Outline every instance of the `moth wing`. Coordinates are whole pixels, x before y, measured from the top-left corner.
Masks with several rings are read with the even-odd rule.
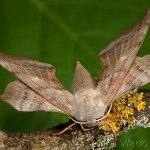
[[[73,78],[72,89],[72,90],[74,94],[80,92],[80,91],[84,91],[88,89],[95,89],[96,87],[96,83],[95,81],[87,70],[78,62],[77,63],[74,74]],[[80,102],[80,99],[79,100]]]
[[[137,57],[133,64],[132,65],[132,66],[123,83],[123,85],[119,91],[118,96],[119,97],[124,94],[137,88],[140,86],[144,85],[150,82],[150,55],[147,55],[145,56],[141,58],[142,57]]]
[[[19,111],[45,111],[58,112],[62,112],[62,111],[53,105],[46,99],[34,91],[32,89],[22,82],[18,80],[16,80],[8,85],[5,90],[2,96],[1,95],[2,100],[8,103],[13,106],[13,107]]]
[[[73,101],[73,95],[63,87],[63,86],[59,81],[55,75],[55,68],[51,65],[32,60],[28,59],[18,56],[13,56],[0,53],[0,65],[4,68],[10,72],[15,76],[21,81],[29,87],[35,92],[37,93],[48,101],[53,105],[64,112],[70,115],[72,115],[73,111],[72,103]]]
[[[111,101],[115,100],[120,89],[123,83],[123,81],[131,67],[137,53],[139,49],[142,44],[148,30],[150,22],[150,9],[149,9],[145,17],[142,18],[138,21],[132,26],[126,30],[115,40],[110,44],[99,54],[99,58],[101,59],[103,63],[103,67],[102,74],[99,81],[97,88],[101,94],[101,96],[102,100],[106,103],[111,103]]]

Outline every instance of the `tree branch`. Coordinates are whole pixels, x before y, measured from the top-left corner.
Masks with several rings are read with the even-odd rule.
[[[94,149],[98,148],[102,149],[115,147],[116,146],[116,142],[112,133],[113,132],[107,132],[102,130],[100,126],[96,127],[94,130],[85,132],[81,131],[81,129],[78,125],[65,132],[64,134],[57,136],[52,136],[51,134],[59,131],[63,129],[65,125],[61,125],[57,127],[52,129],[41,132],[35,132],[27,134],[16,133],[12,133],[0,132],[0,149],[3,150],[10,150],[8,149],[15,150],[27,150],[25,149],[32,150],[42,149],[46,150],[51,149],[51,150],[74,149]],[[150,90],[145,90],[144,93],[144,98],[146,101],[146,107],[144,111],[140,111],[135,110],[134,117],[135,117],[134,122],[133,124],[122,127],[120,131],[117,134],[118,137],[122,132],[126,131],[129,132],[130,130],[138,127],[141,126],[145,128],[150,127]]]

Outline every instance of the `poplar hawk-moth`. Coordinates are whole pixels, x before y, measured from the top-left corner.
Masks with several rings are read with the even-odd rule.
[[[85,68],[78,62],[75,69],[72,86],[72,93],[66,90],[60,82],[55,75],[55,69],[52,65],[43,63],[29,59],[24,58],[19,56],[13,56],[0,53],[0,65],[14,75],[17,79],[17,80],[9,84],[1,96],[2,100],[12,105],[16,109],[20,111],[42,111],[59,112],[64,113],[70,116],[75,122],[85,126],[92,127],[96,126],[100,121],[106,114],[107,109],[114,101],[132,90],[150,82],[150,54],[143,57],[135,57],[138,51],[142,44],[149,27],[150,23],[150,8],[146,15],[135,23],[135,24],[126,30],[116,39],[106,47],[103,51],[99,53],[99,59],[102,60],[103,66],[102,73],[97,83],[95,80]]]

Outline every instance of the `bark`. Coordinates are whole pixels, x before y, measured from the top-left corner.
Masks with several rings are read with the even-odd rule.
[[[112,133],[113,132],[107,132],[100,129],[100,126],[95,128],[91,131],[83,132],[80,127],[81,126],[77,125],[73,127],[69,130],[64,133],[64,134],[56,136],[50,135],[63,129],[65,125],[61,125],[57,127],[49,130],[46,130],[42,132],[35,132],[27,134],[16,133],[12,133],[0,132],[0,150],[71,150],[79,150],[102,149],[111,148],[116,146],[116,142]],[[135,110],[135,120],[133,124],[131,125],[124,126],[117,134],[118,137],[122,132],[130,132],[132,128],[133,129],[138,127],[141,126],[145,128],[150,127],[150,90],[146,90],[144,91],[144,95],[146,102],[146,110],[142,111],[139,112]]]

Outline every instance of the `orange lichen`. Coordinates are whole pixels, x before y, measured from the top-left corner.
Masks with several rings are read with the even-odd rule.
[[[122,121],[124,121],[125,124],[132,124],[134,121],[134,111],[136,110],[141,111],[145,109],[146,101],[145,103],[143,92],[139,92],[136,90],[133,91],[123,96],[119,99],[115,101],[112,107],[112,109],[111,111],[106,118],[103,119],[103,121],[108,122],[112,125],[113,129],[117,132],[120,130]],[[107,125],[103,125],[102,128],[103,130],[107,131],[111,131],[110,127]]]

